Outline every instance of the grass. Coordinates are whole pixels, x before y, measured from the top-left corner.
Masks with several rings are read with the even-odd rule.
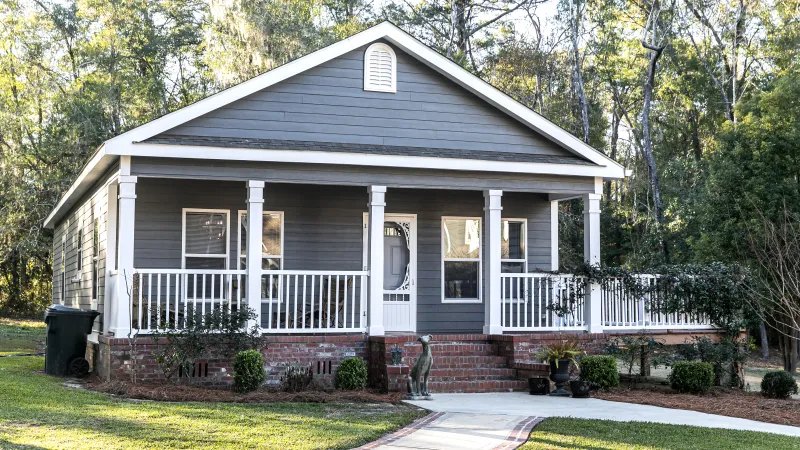
[[[725,449],[729,450],[758,449],[800,449],[800,438],[765,433],[636,422],[617,422],[598,420],[559,418],[548,418],[536,427],[520,450],[559,449],[592,449],[615,450],[621,449],[662,450],[680,449],[684,450],[708,450]]]
[[[405,406],[378,405],[289,403],[260,405],[247,404],[134,402],[116,399],[103,394],[64,387],[62,379],[43,375],[43,357],[5,357],[0,359],[0,448],[49,449],[144,449],[187,448],[227,449],[242,448],[339,449],[352,448],[373,440],[425,414],[419,410]],[[44,336],[43,328],[27,322],[3,320],[0,324],[0,353],[28,353],[33,351]]]
[[[0,356],[12,354],[27,353],[34,353],[42,351],[44,347],[46,328],[43,321],[27,320],[0,318]]]

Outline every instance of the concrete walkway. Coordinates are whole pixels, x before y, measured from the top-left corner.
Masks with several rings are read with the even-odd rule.
[[[434,399],[429,401],[409,401],[408,403],[436,412],[493,415],[508,415],[514,417],[548,417],[553,416],[620,421],[637,421],[716,428],[757,431],[794,436],[800,436],[800,428],[685,410],[672,409],[653,406],[608,401],[597,399],[579,399],[544,396],[533,396],[526,393],[515,392],[509,393],[454,394],[434,394]]]
[[[453,449],[468,450],[513,450],[526,441],[531,430],[542,418],[511,415],[500,415],[439,412],[431,414],[394,433],[359,448],[358,450],[449,450]]]

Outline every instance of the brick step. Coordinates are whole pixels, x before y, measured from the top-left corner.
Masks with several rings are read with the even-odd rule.
[[[438,393],[466,393],[499,392],[525,391],[529,388],[527,381],[519,380],[484,380],[462,381],[438,381],[430,380],[428,384],[429,390],[434,396]]]
[[[460,369],[483,368],[507,368],[507,358],[500,356],[438,356],[434,353],[433,358],[433,368],[440,369]],[[412,366],[416,361],[416,357],[412,358],[405,358],[404,362]]]
[[[444,381],[453,381],[486,380],[507,380],[516,378],[516,370],[505,368],[482,368],[460,369],[446,369],[432,368],[430,374],[431,380]]]
[[[484,343],[464,342],[466,343],[454,342],[443,342],[437,343],[431,343],[431,350],[435,356],[490,356],[497,355],[497,346],[492,344]]]

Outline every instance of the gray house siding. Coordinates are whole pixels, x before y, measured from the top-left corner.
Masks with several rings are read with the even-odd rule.
[[[363,215],[367,210],[368,193],[364,187],[267,183],[264,192],[264,211],[284,211],[284,270],[361,270],[363,266]],[[240,182],[140,178],[137,187],[134,264],[138,268],[181,268],[182,208],[221,209],[230,211],[230,268],[235,268],[238,237],[238,210],[246,210],[246,183]],[[441,217],[450,215],[483,217],[483,197],[481,191],[428,190],[416,189],[388,189],[386,213],[417,213],[418,227],[418,332],[479,332],[483,325],[483,304],[442,304],[441,299]],[[542,194],[511,193],[504,196],[504,217],[528,218],[528,249],[529,271],[536,267],[549,268],[550,255],[549,202]]]
[[[568,194],[581,194],[594,191],[594,178],[588,177],[455,171],[315,164],[268,163],[262,162],[235,161],[185,160],[178,159],[137,157],[132,159],[131,174],[146,177],[194,179],[231,180],[243,181],[252,180],[268,180],[275,183],[299,183],[354,186],[382,185],[392,188],[429,188],[452,189],[501,189],[505,191]]]
[[[334,59],[166,132],[176,135],[296,140],[422,147],[575,156],[568,151],[551,142],[397,48],[397,93],[372,92],[363,90],[363,71],[365,46]]]
[[[110,170],[78,203],[54,228],[53,253],[53,270],[52,303],[89,310],[95,309],[103,312],[106,266],[106,246],[108,211],[108,200],[106,183],[116,170]],[[92,305],[92,265],[95,248],[93,234],[95,221],[97,219],[99,256],[97,263],[98,272],[96,305]],[[63,297],[61,291],[62,239],[66,235],[65,267],[66,271],[66,287]],[[94,331],[102,330],[102,315],[95,322]],[[82,248],[82,259],[78,261],[79,249]]]

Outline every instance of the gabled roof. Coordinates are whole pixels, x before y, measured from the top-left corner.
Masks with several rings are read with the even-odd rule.
[[[152,138],[210,112],[262,90],[340,56],[381,39],[391,43],[450,80],[576,156],[575,161],[543,162],[559,166],[564,175],[589,176],[617,179],[625,177],[625,169],[618,163],[450,60],[425,45],[390,22],[384,22],[366,30],[185,107],[126,132],[107,141],[99,148],[45,221],[45,227],[53,227],[55,222],[98,180],[104,170],[111,166],[118,156],[153,156]],[[570,166],[587,166],[577,161],[583,158],[593,164],[592,171],[568,171]],[[530,162],[529,169],[517,168],[511,171],[537,173],[542,164]],[[172,157],[184,157],[205,158],[208,154],[201,152],[194,156],[187,155],[185,151],[173,153]],[[505,167],[498,163],[485,170],[503,171]],[[459,156],[448,153],[450,158],[467,158],[466,154]],[[190,148],[197,149],[204,145],[193,144]],[[407,154],[402,156],[415,156],[421,158],[425,156]],[[354,148],[350,153],[359,153]],[[167,151],[162,156],[170,156]]]

